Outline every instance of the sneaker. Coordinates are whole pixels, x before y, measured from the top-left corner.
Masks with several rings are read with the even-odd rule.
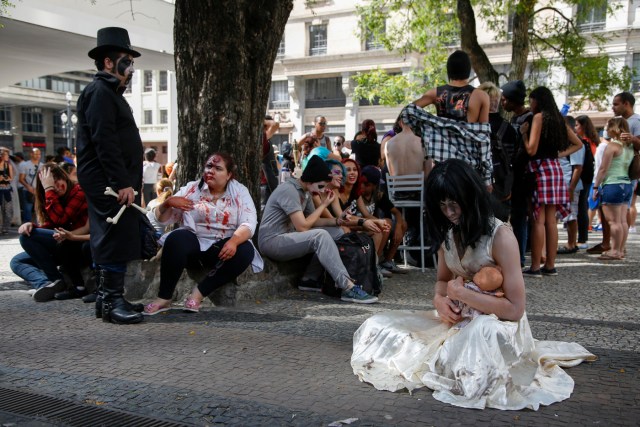
[[[30,289],[26,291],[29,296],[33,296],[34,294],[37,290],[38,289]]]
[[[314,280],[301,280],[298,286],[299,291],[321,292],[322,292],[322,289],[321,284]]]
[[[577,247],[582,250],[586,249],[588,248],[588,244],[586,242],[584,243],[578,243]]]
[[[535,271],[530,268],[527,268],[522,272],[523,276],[527,277],[540,278],[542,277],[542,274],[540,269]]]
[[[393,260],[388,260],[390,261],[385,261],[379,265],[382,267],[382,268],[393,273],[406,274],[407,272],[406,270],[399,268]]]
[[[54,295],[54,299],[59,300],[64,300],[81,298],[87,295],[88,293],[85,287],[84,289],[80,290],[75,287],[73,287],[68,290],[61,292],[59,292]]]
[[[631,233],[636,233],[636,227],[634,226],[630,226],[628,232]]]
[[[596,231],[602,231],[602,224],[597,224],[594,228],[593,226],[593,230]]]
[[[378,300],[378,298],[370,295],[364,291],[360,286],[354,285],[351,289],[342,291],[341,300],[343,301],[363,304],[367,304],[376,303]]]
[[[54,299],[54,296],[56,293],[64,291],[66,289],[66,285],[63,280],[59,279],[45,286],[38,289],[33,295],[34,300],[37,302],[45,302]]]
[[[380,265],[378,265],[377,268],[379,273],[385,278],[390,278],[394,275],[390,271],[384,268]]]
[[[545,276],[557,276],[558,274],[557,269],[555,268],[549,269],[545,269],[547,268],[543,267],[540,269],[540,273]]]

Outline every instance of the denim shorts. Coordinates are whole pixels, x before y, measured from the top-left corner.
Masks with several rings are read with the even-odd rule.
[[[615,205],[628,204],[630,203],[633,189],[632,183],[626,184],[619,183],[621,184],[606,184],[602,186],[601,195],[601,203],[604,205]]]

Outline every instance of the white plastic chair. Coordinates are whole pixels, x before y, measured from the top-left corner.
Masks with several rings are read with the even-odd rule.
[[[402,209],[403,216],[406,217],[406,208],[419,208],[420,230],[420,246],[411,246],[407,244],[406,235],[403,238],[403,243],[397,249],[403,251],[404,265],[407,266],[407,250],[420,250],[421,258],[421,271],[424,272],[425,266],[424,252],[426,248],[424,240],[424,222],[423,218],[424,210],[424,173],[423,174],[391,176],[386,174],[386,180],[389,198],[396,207]],[[432,254],[435,268],[437,265],[435,254]]]

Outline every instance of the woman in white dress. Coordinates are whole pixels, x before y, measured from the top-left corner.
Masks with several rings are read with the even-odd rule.
[[[406,388],[410,391],[425,386],[434,390],[433,396],[440,401],[467,408],[533,409],[569,398],[573,388],[573,380],[559,366],[575,366],[584,360],[595,360],[595,356],[578,344],[572,343],[534,341],[525,312],[525,292],[519,257],[518,244],[510,228],[493,216],[486,187],[468,164],[452,158],[435,166],[427,179],[426,192],[429,196],[426,206],[428,228],[431,236],[441,243],[434,300],[435,312],[395,311],[377,314],[365,321],[354,335],[354,347],[351,363],[355,373],[361,380],[373,384],[377,389],[394,391]],[[504,297],[500,298],[475,292],[463,286],[480,268],[489,265],[502,268]],[[454,301],[459,301],[486,314],[461,324],[460,310]]]

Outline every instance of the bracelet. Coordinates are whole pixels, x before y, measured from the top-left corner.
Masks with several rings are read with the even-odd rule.
[[[363,226],[366,220],[361,218],[361,219],[358,220],[357,225],[359,226]]]
[[[56,187],[52,186],[49,186],[44,188],[45,192],[49,189],[53,189]]]

